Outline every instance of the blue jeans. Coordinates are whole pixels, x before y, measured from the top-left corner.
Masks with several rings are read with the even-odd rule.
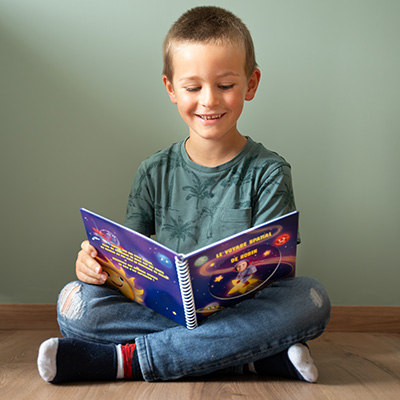
[[[66,337],[74,337],[96,342],[122,344],[135,341],[140,365],[144,379],[148,381],[165,380],[174,380],[182,377],[206,375],[219,372],[237,374],[242,373],[244,364],[268,357],[287,349],[295,343],[308,341],[321,335],[329,321],[330,311],[330,302],[325,290],[319,282],[314,279],[306,277],[296,277],[278,281],[257,293],[254,298],[243,301],[235,306],[218,312],[207,318],[200,326],[193,330],[181,326],[157,313],[126,298],[116,290],[107,286],[90,285],[76,281],[66,286],[60,294],[58,305],[58,320],[61,332]]]

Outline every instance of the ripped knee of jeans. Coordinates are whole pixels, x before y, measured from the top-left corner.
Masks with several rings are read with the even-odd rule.
[[[323,297],[319,291],[314,288],[311,288],[309,294],[310,297],[313,303],[317,308],[321,308],[323,304]]]
[[[68,319],[75,320],[82,318],[84,307],[84,303],[81,292],[82,288],[82,284],[79,282],[72,282],[63,288],[60,294],[59,298],[58,303],[59,314],[63,317]]]

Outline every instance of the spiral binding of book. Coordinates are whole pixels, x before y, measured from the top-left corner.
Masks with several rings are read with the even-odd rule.
[[[198,326],[197,321],[194,300],[192,288],[188,266],[187,262],[182,259],[175,257],[176,266],[177,270],[178,280],[181,292],[183,302],[186,325],[187,329],[193,329]]]

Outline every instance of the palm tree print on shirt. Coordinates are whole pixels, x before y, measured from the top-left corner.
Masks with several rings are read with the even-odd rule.
[[[205,206],[201,212],[200,211],[199,221],[204,221],[205,218],[209,218],[208,228],[207,231],[206,235],[207,239],[209,239],[213,237],[213,232],[214,218],[216,214],[218,208],[218,204],[217,203],[213,203],[210,208],[206,207]]]
[[[195,242],[196,237],[193,233],[193,229],[194,225],[192,221],[186,222],[183,221],[180,215],[177,220],[171,217],[172,224],[165,224],[162,229],[171,233],[170,240],[177,239],[176,251],[179,251],[180,247],[181,241],[186,241],[187,238],[192,238]]]
[[[192,198],[196,198],[196,209],[198,209],[200,200],[206,199],[206,198],[210,199],[214,197],[212,190],[213,189],[209,190],[209,187],[214,186],[216,182],[215,178],[208,179],[202,182],[199,177],[194,173],[192,173],[193,177],[192,181],[194,185],[186,186],[181,189],[185,190],[189,190],[189,194],[187,195],[186,200],[190,200]]]

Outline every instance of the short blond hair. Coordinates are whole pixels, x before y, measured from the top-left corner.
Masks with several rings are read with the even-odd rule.
[[[164,41],[163,48],[163,73],[172,83],[173,73],[173,66],[172,59],[173,45],[177,43],[205,43],[222,44],[226,43],[233,44],[243,44],[245,52],[245,69],[248,79],[257,67],[253,41],[250,33],[247,27],[239,18],[229,11],[219,7],[211,6],[199,6],[191,9],[184,13],[171,27]]]

